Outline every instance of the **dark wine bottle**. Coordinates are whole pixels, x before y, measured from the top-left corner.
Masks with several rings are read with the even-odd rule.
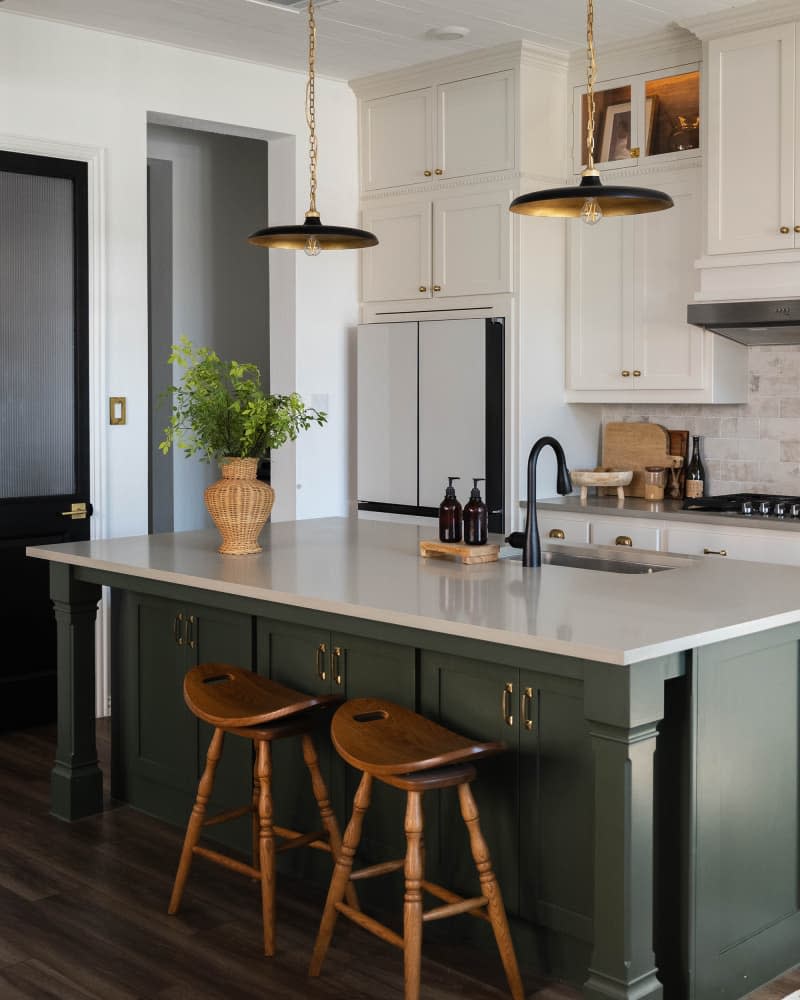
[[[693,436],[693,448],[691,458],[686,470],[685,492],[686,498],[698,498],[704,496],[705,476],[705,471],[700,454],[699,436]]]

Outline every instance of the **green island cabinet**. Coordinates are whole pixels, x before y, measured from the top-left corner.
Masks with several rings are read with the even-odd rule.
[[[305,690],[389,698],[478,739],[504,739],[508,751],[481,763],[475,788],[481,819],[503,890],[523,968],[573,981],[590,1000],[734,1000],[796,963],[800,954],[800,800],[798,778],[800,750],[800,625],[792,624],[623,666],[561,655],[152,579],[107,569],[52,563],[51,582],[59,640],[59,728],[52,797],[53,814],[72,820],[102,809],[102,783],[94,743],[93,703],[94,619],[102,585],[113,587],[113,795],[181,827],[186,821],[209,735],[182,703],[184,672],[200,660],[231,663]],[[450,790],[425,796],[427,864],[431,877],[473,894],[475,877]],[[288,741],[276,751],[276,820],[282,825],[318,828],[301,755]],[[365,860],[399,856],[403,848],[402,795],[377,787],[362,852]],[[217,806],[249,800],[251,750],[245,741],[232,741],[219,776]],[[358,776],[334,754],[324,726],[316,737],[334,808],[344,825]],[[326,884],[331,860],[321,852],[293,852],[300,872]],[[462,916],[449,926],[467,940],[486,936],[481,922]],[[378,901],[393,909],[399,897],[390,878]],[[230,844],[248,850],[247,824],[230,833]]]

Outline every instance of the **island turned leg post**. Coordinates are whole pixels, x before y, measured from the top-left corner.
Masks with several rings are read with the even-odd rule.
[[[51,774],[51,813],[61,819],[72,821],[101,811],[103,804],[102,773],[98,765],[95,729],[95,621],[102,588],[75,580],[72,566],[55,562],[50,566],[50,594],[53,601],[57,628],[57,743],[55,764]]]
[[[593,948],[584,995],[591,1000],[662,1000],[663,988],[657,977],[653,944],[654,858],[654,756],[658,723],[663,716],[664,681],[683,670],[677,658],[667,658],[624,667],[594,663],[584,687],[585,714],[589,722],[595,765],[594,893]]]

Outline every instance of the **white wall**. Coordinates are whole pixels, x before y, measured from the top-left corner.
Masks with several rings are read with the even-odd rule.
[[[105,532],[111,535],[140,534],[147,530],[147,321],[146,170],[148,116],[161,123],[214,124],[214,130],[265,138],[275,133],[297,137],[295,158],[291,141],[279,142],[275,166],[270,155],[270,181],[284,186],[270,191],[271,224],[301,220],[307,204],[304,75],[3,12],[0,16],[0,146],[19,148],[42,141],[102,151],[103,172],[104,258],[101,262],[105,309],[100,331],[101,369],[93,371],[101,386],[101,399],[111,394],[128,397],[128,424],[107,429],[94,456],[106,489],[92,498]],[[272,391],[298,390],[305,396],[328,395],[330,416],[327,428],[308,432],[295,447],[278,453],[274,474],[278,496],[275,516],[312,516],[347,513],[347,457],[348,341],[357,313],[357,261],[355,253],[323,254],[314,259],[279,251],[269,253],[290,258],[271,268],[270,290],[274,305],[270,352]],[[355,98],[344,83],[319,80],[317,91],[320,162],[319,203],[324,221],[345,225],[357,225],[357,134]],[[106,421],[105,403],[94,408],[93,421]]]

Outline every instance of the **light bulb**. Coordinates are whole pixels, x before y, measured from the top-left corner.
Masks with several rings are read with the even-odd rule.
[[[584,203],[581,210],[581,220],[588,225],[594,225],[600,221],[603,216],[602,210],[598,202],[595,198],[588,198]]]
[[[304,252],[309,256],[315,256],[319,254],[321,250],[321,246],[317,238],[312,236],[307,239],[304,249]]]

